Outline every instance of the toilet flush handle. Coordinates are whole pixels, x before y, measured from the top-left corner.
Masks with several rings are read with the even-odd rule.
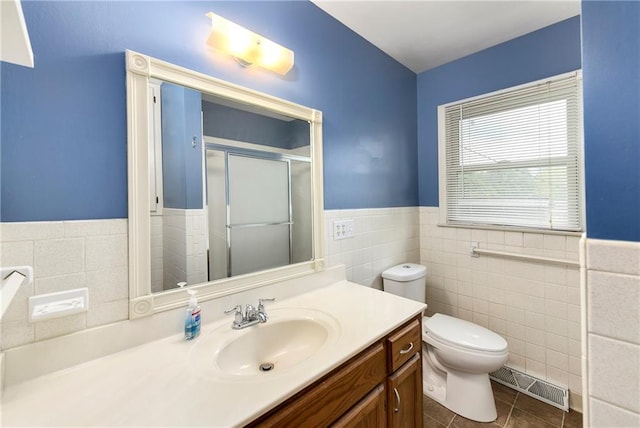
[[[413,342],[410,342],[409,347],[407,349],[403,349],[398,352],[403,355],[409,353],[413,349],[414,345]]]

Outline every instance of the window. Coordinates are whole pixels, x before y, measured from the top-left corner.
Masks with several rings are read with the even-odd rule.
[[[582,227],[581,118],[581,81],[578,72],[439,107],[440,206],[446,214],[446,225],[486,225],[568,231],[580,231]]]

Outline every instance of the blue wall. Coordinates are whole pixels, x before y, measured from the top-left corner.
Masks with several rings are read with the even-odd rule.
[[[438,148],[437,109],[439,105],[518,85],[581,68],[580,37],[580,17],[575,17],[520,37],[419,74],[417,83],[418,123],[419,199],[420,206],[438,206]]]
[[[576,17],[442,66],[416,76],[307,1],[199,2],[44,2],[22,0],[37,65],[34,70],[2,62],[1,66],[0,218],[3,222],[127,217],[126,127],[124,49],[131,49],[324,111],[325,208],[336,209],[423,205],[438,206],[437,135],[437,105],[496,90],[580,68],[580,21]],[[587,227],[591,238],[640,241],[640,87],[639,2],[582,2]],[[296,66],[285,78],[259,69],[241,69],[234,60],[215,54],[205,44],[209,23],[204,15],[210,9],[296,51]]]
[[[640,241],[640,1],[583,1],[582,6],[585,162],[586,186],[587,233],[590,238],[633,241]]]
[[[2,64],[1,195],[1,221],[25,221],[108,218],[127,217],[126,119],[124,49],[130,49],[324,111],[325,208],[361,208],[417,205],[416,76],[308,1],[145,2],[91,1],[50,2],[23,0],[23,8],[35,56],[34,70],[6,63]],[[296,65],[285,78],[256,68],[242,69],[233,59],[213,53],[205,44],[210,24],[204,14],[211,10],[294,50]]]
[[[310,126],[308,122],[298,119],[286,121],[205,101],[202,105],[202,113],[203,135],[208,136],[263,145],[285,149],[291,149],[310,145]]]
[[[203,209],[203,164],[201,142],[201,92],[164,82],[161,86],[162,126],[162,163],[163,185],[163,206],[168,208],[187,209]],[[190,144],[195,136],[197,146]]]

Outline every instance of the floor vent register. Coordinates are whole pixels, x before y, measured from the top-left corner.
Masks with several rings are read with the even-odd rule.
[[[569,411],[569,400],[568,389],[554,385],[550,383],[506,366],[504,366],[494,372],[489,374],[490,378],[497,382],[565,411]]]

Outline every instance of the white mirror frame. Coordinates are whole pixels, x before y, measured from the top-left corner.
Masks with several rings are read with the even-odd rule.
[[[186,305],[188,298],[187,293],[179,289],[169,290],[155,294],[151,293],[149,174],[150,110],[148,99],[150,79],[158,79],[247,104],[259,106],[280,114],[310,122],[311,152],[312,163],[311,167],[313,211],[313,248],[314,260],[201,284],[193,287],[198,290],[198,298],[202,301],[217,298],[281,281],[312,274],[324,270],[323,229],[322,124],[322,112],[221,80],[135,52],[126,50],[127,87],[128,157],[129,299],[129,316],[131,320]]]

